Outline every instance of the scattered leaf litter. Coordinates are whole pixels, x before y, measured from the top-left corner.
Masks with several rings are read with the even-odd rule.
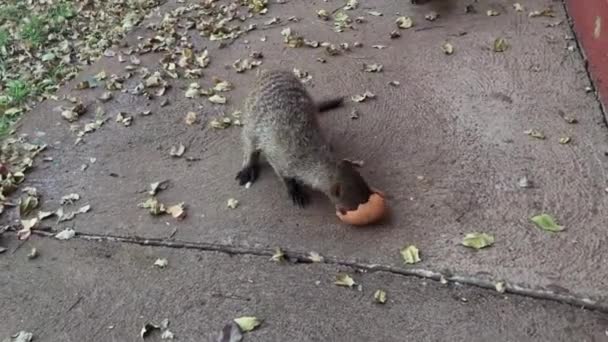
[[[356,285],[355,281],[353,279],[350,275],[343,273],[338,275],[336,280],[334,283],[335,285],[347,287],[351,288]]]
[[[62,231],[56,234],[55,237],[56,239],[61,240],[68,240],[74,237],[76,233],[74,229],[70,228],[67,228]]]
[[[254,316],[242,316],[244,317],[235,318],[234,321],[239,327],[241,330],[241,332],[249,332],[255,329],[262,324],[261,320]]]
[[[400,252],[404,262],[407,264],[413,264],[417,263],[421,261],[418,248],[413,245],[409,245],[401,250]]]
[[[530,219],[537,227],[543,230],[551,232],[557,232],[564,231],[565,227],[557,224],[555,220],[551,215],[547,214],[539,214],[541,215],[534,216]]]
[[[236,209],[238,207],[239,203],[239,201],[233,198],[231,198],[227,200],[227,207],[231,209]]]
[[[159,268],[164,268],[168,266],[168,260],[165,258],[158,258],[154,263],[153,265]]]
[[[488,247],[494,245],[494,236],[484,233],[480,233],[474,232],[476,233],[467,233],[463,239],[462,244],[464,246],[476,249],[480,249]]]
[[[374,301],[379,304],[385,304],[387,299],[386,292],[382,290],[378,289],[380,290],[376,290],[374,294]]]

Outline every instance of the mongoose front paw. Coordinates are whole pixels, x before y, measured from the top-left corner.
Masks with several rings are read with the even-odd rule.
[[[258,176],[258,166],[247,166],[240,170],[236,175],[235,179],[239,181],[239,185],[244,185],[248,183],[252,183],[255,182]]]
[[[285,180],[287,187],[288,193],[294,205],[299,206],[297,207],[304,208],[308,204],[310,200],[308,195],[300,184],[295,179],[291,178]]]

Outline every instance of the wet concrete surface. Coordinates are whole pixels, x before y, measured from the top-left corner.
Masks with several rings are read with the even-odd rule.
[[[264,320],[260,328],[244,335],[244,341],[449,341],[605,341],[608,322],[606,315],[550,301],[534,300],[519,296],[509,296],[468,286],[450,285],[387,273],[359,273],[350,268],[324,264],[278,264],[265,257],[246,255],[235,256],[219,253],[156,247],[144,247],[115,243],[93,243],[75,239],[65,242],[35,237],[17,249],[19,243],[12,237],[2,241],[10,250],[0,258],[0,314],[3,318],[0,327],[0,339],[22,330],[33,333],[36,341],[143,341],[138,335],[144,324],[169,319],[169,329],[178,341],[206,341],[234,318],[252,315]],[[349,273],[362,289],[341,287],[333,284],[338,273]],[[373,295],[380,288],[388,295],[384,305],[374,303]],[[156,258],[166,258],[169,264],[163,269],[152,266]],[[39,257],[31,260],[26,256],[32,247],[38,248]],[[145,341],[162,341],[156,332]]]
[[[304,252],[313,250],[342,259],[404,267],[398,250],[411,243],[419,247],[423,261],[415,267],[481,279],[502,280],[534,290],[544,290],[590,300],[607,307],[608,274],[606,169],[607,129],[597,100],[583,89],[590,84],[579,52],[567,50],[572,33],[567,25],[547,26],[566,18],[562,7],[555,4],[556,18],[529,18],[526,13],[516,13],[508,2],[491,4],[502,12],[493,18],[484,13],[490,5],[478,3],[478,14],[465,14],[460,10],[430,23],[423,18],[428,9],[390,0],[375,2],[373,8],[384,13],[382,17],[368,15],[365,7],[351,12],[353,16],[364,15],[368,21],[342,33],[333,32],[331,24],[315,17],[316,9],[338,7],[337,3],[292,2],[274,5],[260,23],[278,15],[284,23],[276,27],[253,31],[222,50],[193,31],[191,35],[195,49],[209,48],[211,62],[199,84],[211,86],[213,75],[234,83],[226,105],[213,105],[205,99],[185,99],[184,92],[189,80],[172,80],[168,106],[160,107],[161,100],[115,92],[115,99],[103,105],[109,119],[97,132],[86,135],[82,144],[74,145],[75,135],[54,108],[66,102],[48,100],[36,108],[23,123],[21,131],[51,145],[44,156],[53,157],[53,162],[38,161],[26,183],[36,186],[43,197],[43,209],[57,209],[61,196],[77,191],[82,197],[79,203],[92,205],[92,211],[53,228],[72,226],[79,232],[160,238],[265,248],[278,246]],[[264,167],[260,180],[249,189],[239,187],[234,179],[242,161],[238,126],[223,130],[208,129],[208,121],[220,114],[239,110],[256,74],[254,69],[239,75],[228,65],[254,51],[263,51],[263,67],[299,68],[312,74],[310,90],[318,99],[338,93],[348,97],[371,89],[378,97],[363,103],[348,102],[345,108],[323,115],[322,124],[340,156],[365,161],[361,171],[369,182],[387,193],[392,214],[388,222],[369,228],[352,228],[339,223],[328,201],[318,195],[306,210],[294,207],[272,170]],[[189,217],[179,222],[169,217],[154,217],[136,205],[146,200],[148,184],[169,178],[171,185],[157,196],[164,203],[186,202]],[[74,92],[74,84],[105,69],[106,73],[123,73],[125,65],[114,58],[103,58],[60,92],[80,97],[91,109],[80,120],[81,125],[92,120],[101,89]],[[285,47],[280,31],[289,26],[309,39],[363,45],[339,56],[327,56],[322,49]],[[476,253],[459,245],[465,233],[481,231],[495,235],[496,245]],[[528,221],[531,216],[545,212],[552,214],[567,229],[557,235],[541,231]],[[399,39],[389,39],[397,12],[413,16],[417,26],[401,32]],[[151,70],[160,69],[161,54],[141,55],[142,63]],[[495,38],[504,36],[510,47],[503,54],[490,51]],[[113,120],[119,111],[135,116],[129,128]],[[190,127],[183,122],[188,111],[197,111],[202,122]],[[170,157],[168,150],[181,142],[187,149],[183,158]],[[128,38],[131,44],[154,33],[141,27]],[[363,72],[363,63],[382,63],[382,73]],[[534,139],[523,132],[530,129],[543,130],[546,140]],[[535,184],[531,189],[518,188],[518,180],[525,175]],[[455,46],[455,53],[447,57],[440,47],[447,40]],[[241,204],[234,211],[225,207],[228,198],[237,198]],[[528,9],[542,9],[547,3],[537,0],[525,4]],[[576,117],[578,124],[568,124],[559,113]],[[559,137],[571,136],[571,144],[558,144]],[[349,118],[354,108],[360,113],[356,121]],[[153,112],[147,117],[136,114],[147,109]],[[285,19],[294,15],[301,19],[296,23]],[[400,82],[399,88],[387,84],[394,79]],[[138,81],[136,76],[127,86],[132,89]],[[177,5],[169,2],[159,13]],[[384,50],[371,47],[377,44],[387,45]]]

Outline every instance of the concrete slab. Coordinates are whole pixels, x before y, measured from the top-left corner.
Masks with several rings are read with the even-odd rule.
[[[347,13],[353,17],[364,16],[368,21],[342,33],[333,32],[331,24],[315,17],[316,9],[338,7],[342,2],[314,3],[299,1],[271,5],[268,15],[251,20],[261,24],[274,16],[283,18],[281,26],[253,31],[222,50],[192,30],[190,37],[195,49],[209,47],[211,62],[200,84],[210,86],[214,75],[232,82],[236,88],[228,94],[228,105],[213,105],[204,99],[185,99],[184,89],[191,80],[171,80],[170,106],[160,107],[162,100],[116,92],[115,99],[103,105],[110,119],[100,130],[86,136],[83,144],[74,145],[75,136],[54,109],[60,102],[45,101],[25,121],[21,130],[53,145],[44,155],[55,158],[53,162],[39,162],[28,180],[43,196],[45,209],[56,209],[62,195],[77,191],[93,210],[56,228],[73,225],[80,232],[162,238],[240,246],[281,247],[304,252],[312,250],[346,260],[402,266],[398,250],[408,243],[417,245],[424,261],[415,267],[482,279],[503,280],[531,290],[570,295],[608,308],[608,258],[606,174],[607,129],[595,98],[583,90],[590,84],[579,52],[567,50],[572,32],[566,24],[548,25],[566,19],[563,8],[554,4],[556,18],[529,18],[526,13],[514,12],[511,2],[499,1],[490,6],[500,11],[500,16],[486,16],[490,5],[476,4],[478,14],[465,14],[458,10],[431,23],[423,20],[428,8],[386,0]],[[186,113],[195,109],[206,122],[219,114],[239,109],[255,75],[252,71],[240,74],[226,66],[256,50],[264,52],[263,67],[299,68],[313,75],[311,90],[316,97],[338,94],[348,96],[371,89],[378,98],[361,104],[348,103],[347,107],[324,116],[322,122],[337,151],[344,157],[365,160],[362,172],[371,184],[387,192],[393,212],[390,222],[375,227],[356,229],[339,224],[328,201],[318,196],[312,206],[303,210],[293,207],[277,178],[265,168],[259,182],[249,189],[239,188],[233,178],[242,162],[238,128],[216,131],[203,124],[189,126],[184,123]],[[152,217],[136,205],[145,200],[147,184],[169,178],[172,185],[157,196],[164,203],[186,202],[189,216],[181,223],[167,217]],[[310,39],[338,43],[360,41],[364,45],[338,57],[326,56],[322,49],[285,47],[280,31],[288,26]],[[74,84],[103,70],[109,73],[124,73],[125,63],[105,57],[61,91],[78,96],[92,109],[80,119],[81,125],[93,119],[96,98],[103,90],[73,92]],[[465,233],[481,230],[496,236],[495,246],[475,253],[458,245]],[[529,217],[546,211],[567,228],[557,235],[540,231],[529,222]],[[389,39],[397,12],[413,16],[416,27],[402,31],[400,39]],[[182,143],[187,146],[185,157],[201,158],[197,161],[169,157],[170,147]],[[120,110],[135,116],[132,126],[125,127],[112,120]],[[152,70],[159,68],[160,53],[141,56],[142,64]],[[495,38],[505,37],[510,47],[503,54],[489,51]],[[384,71],[376,74],[362,71],[362,63],[383,63]],[[138,35],[149,37],[155,33],[142,27],[128,39],[133,47]],[[542,130],[548,138],[539,141],[523,133],[530,129]],[[447,39],[455,46],[455,53],[447,57],[440,48]],[[529,189],[519,189],[517,180],[526,175],[535,186]],[[525,2],[528,9],[541,9],[549,3],[537,0]],[[241,204],[235,211],[226,208],[227,198],[237,198]],[[559,113],[576,117],[579,124],[568,124]],[[385,14],[380,18],[366,14],[371,7]],[[572,136],[571,144],[558,144],[559,137]],[[358,120],[349,119],[352,108],[361,112]],[[130,89],[139,82],[137,75],[127,84]],[[149,117],[135,114],[147,109],[153,110]],[[400,88],[387,85],[392,79],[401,82]],[[171,2],[158,14],[178,5]],[[387,45],[385,50],[371,47],[376,44]],[[289,16],[298,16],[298,22],[287,21]]]
[[[36,341],[142,341],[138,335],[144,323],[169,319],[169,329],[179,341],[208,341],[207,337],[234,318],[252,314],[264,320],[261,328],[245,335],[245,341],[421,341],[605,341],[608,316],[550,301],[530,300],[520,296],[507,296],[466,286],[442,285],[437,282],[385,273],[357,273],[353,269],[324,264],[277,264],[263,257],[249,255],[231,256],[221,253],[154,247],[143,247],[117,243],[91,243],[74,239],[66,242],[35,237],[14,252],[17,244],[14,238],[5,239],[10,251],[0,256],[0,315],[4,318],[0,328],[0,339],[21,330],[33,333]],[[339,272],[348,272],[362,287],[361,291],[337,286],[332,283]],[[382,306],[373,302],[373,293],[380,288],[387,292],[388,302]],[[168,265],[164,270],[151,266],[157,258],[168,258]],[[30,260],[26,257],[31,247],[36,247],[40,253],[38,258]],[[145,340],[160,341],[158,333]]]

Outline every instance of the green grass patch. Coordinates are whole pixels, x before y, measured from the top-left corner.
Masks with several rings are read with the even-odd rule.
[[[12,80],[7,83],[6,94],[10,100],[10,104],[20,104],[24,102],[27,98],[27,96],[31,94],[32,90],[31,86],[27,83],[21,80]]]
[[[37,16],[33,16],[24,19],[20,29],[20,34],[23,39],[27,41],[34,46],[37,47],[41,45],[46,41],[45,28],[45,22],[41,17]]]
[[[4,29],[0,28],[0,49],[6,48],[10,42],[10,36],[8,31]],[[1,50],[0,52],[1,54]]]

